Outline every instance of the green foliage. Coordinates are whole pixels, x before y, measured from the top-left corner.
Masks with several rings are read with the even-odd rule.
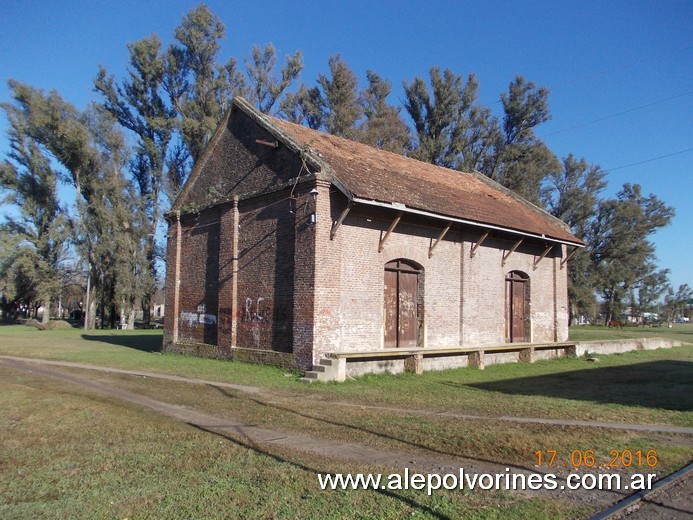
[[[374,147],[397,153],[402,154],[409,148],[410,142],[409,130],[401,118],[399,109],[387,104],[387,98],[390,94],[392,89],[391,83],[385,80],[372,71],[367,71],[368,87],[362,91],[360,99],[365,119],[361,124],[357,135],[359,141]]]
[[[624,184],[623,189],[617,193],[615,198],[603,200],[598,204],[597,212],[588,234],[592,264],[595,271],[595,286],[600,292],[606,304],[606,321],[621,314],[623,304],[631,288],[640,284],[647,276],[652,275],[655,264],[655,246],[648,238],[657,230],[668,225],[674,215],[674,209],[666,205],[654,195],[643,196],[639,185]]]
[[[102,314],[108,313],[113,325],[117,308],[132,309],[143,285],[140,280],[146,231],[143,199],[125,174],[130,156],[124,137],[106,111],[94,105],[82,113],[54,92],[47,96],[40,91],[16,82],[9,82],[16,102],[10,109],[17,117],[21,117],[26,135],[51,154],[53,160],[62,166],[64,178],[73,184],[77,193],[77,218],[71,222],[73,241],[80,256],[88,263],[95,294],[101,304]],[[92,327],[95,304],[90,313]]]
[[[415,131],[415,141],[413,149],[410,153],[411,157],[445,167],[454,168],[465,161],[467,138],[466,132],[470,127],[472,109],[477,96],[478,84],[474,75],[470,74],[465,82],[460,76],[447,69],[443,72],[437,66],[430,69],[430,92],[424,80],[417,77],[410,84],[404,83],[405,96],[404,107],[412,119]]]
[[[646,312],[656,312],[658,303],[667,290],[669,269],[656,270],[656,266],[652,264],[645,269],[650,272],[642,278],[637,286],[632,289],[630,296],[630,304],[632,315],[639,318]]]
[[[236,60],[230,59],[223,65],[217,64],[220,48],[219,41],[225,37],[225,25],[202,3],[184,17],[181,24],[174,32],[175,41],[164,54],[165,67],[163,78],[164,88],[177,114],[181,143],[175,150],[169,166],[170,192],[172,198],[179,192],[192,165],[200,156],[235,93],[245,93],[246,85],[243,75],[237,68]]]
[[[521,76],[516,76],[515,80],[510,83],[508,93],[501,93],[501,100],[505,114],[503,125],[503,130],[506,144],[511,144],[533,139],[533,128],[551,119],[548,103],[548,89],[541,87],[537,88],[532,82],[528,82]]]
[[[276,76],[277,52],[271,43],[262,48],[254,44],[251,53],[251,61],[246,60],[245,63],[250,84],[248,90],[248,100],[256,105],[261,112],[270,113],[278,100],[286,90],[296,79],[300,74],[303,68],[302,54],[300,50],[292,56],[287,56],[284,65],[280,71],[280,77]]]
[[[145,321],[149,321],[149,312],[156,285],[156,247],[155,236],[161,217],[162,189],[171,183],[166,170],[168,153],[176,123],[176,112],[168,106],[162,93],[165,61],[161,53],[161,42],[155,35],[128,46],[130,58],[128,78],[117,86],[114,79],[101,67],[95,82],[95,87],[104,97],[103,106],[124,129],[134,134],[136,141],[134,156],[130,162],[130,171],[139,189],[139,198],[148,217],[148,222],[142,222],[142,226],[149,227],[144,245],[144,255],[147,261],[140,276],[142,295],[141,300]]]
[[[584,158],[578,160],[570,153],[563,161],[561,170],[550,172],[544,191],[544,204],[551,213],[569,225],[573,233],[580,239],[586,239],[587,232],[596,214],[600,195],[606,185],[606,173],[597,165],[588,165]],[[594,316],[596,307],[594,288],[593,271],[589,250],[581,249],[574,254],[568,265],[568,275],[569,279],[568,290],[571,318],[581,315]]]
[[[680,316],[683,316],[685,308],[693,297],[693,290],[686,284],[682,284],[675,292],[671,286],[667,286],[665,290],[666,292],[663,303],[666,315],[669,322]]]
[[[306,124],[311,128],[324,131],[370,145],[382,149],[402,154],[409,148],[410,142],[409,130],[400,115],[400,110],[386,103],[392,89],[391,84],[372,71],[367,71],[368,87],[359,91],[358,78],[338,54],[329,59],[330,76],[319,74],[316,87],[308,88],[303,84],[295,93],[287,94],[280,106],[280,114],[288,120],[298,124]]]
[[[318,111],[316,117],[327,132],[342,137],[350,138],[354,136],[356,123],[362,116],[363,110],[359,102],[358,81],[356,76],[338,54],[329,58],[330,77],[320,73],[317,80],[319,87],[317,98],[317,105]]]
[[[556,157],[541,140],[536,137],[533,129],[550,119],[548,104],[548,90],[543,87],[538,87],[521,76],[517,76],[509,85],[508,92],[501,94],[504,116],[502,128],[502,139],[496,147],[496,154],[488,169],[484,171],[487,175],[535,204],[540,204],[542,196],[542,187],[546,177],[560,173],[560,164]]]
[[[27,117],[22,111],[9,104],[2,104],[10,124],[8,135],[11,149],[6,160],[0,164],[0,192],[5,195],[2,201],[14,207],[18,216],[5,215],[5,221],[0,226],[0,233],[3,239],[3,251],[0,257],[0,276],[4,281],[2,290],[18,303],[33,304],[38,302],[44,306],[43,322],[50,318],[50,301],[61,293],[61,263],[66,252],[65,241],[69,232],[65,209],[60,206],[57,188],[58,176],[51,166],[50,161],[36,140],[27,133]]]

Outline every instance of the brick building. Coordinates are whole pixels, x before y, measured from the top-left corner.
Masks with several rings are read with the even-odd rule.
[[[277,364],[309,371],[336,354],[348,358],[348,374],[404,369],[408,357],[397,353],[426,352],[422,367],[432,369],[468,364],[464,349],[514,344],[551,344],[568,340],[566,261],[570,251],[582,245],[565,224],[482,175],[453,171],[393,154],[261,114],[243,99],[235,99],[168,215],[165,346],[168,351]]]

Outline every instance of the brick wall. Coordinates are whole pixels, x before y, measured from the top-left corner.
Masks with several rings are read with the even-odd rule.
[[[188,216],[181,219],[182,236],[181,241],[182,260],[179,287],[178,338],[180,342],[202,343],[212,345],[217,345],[218,297],[219,266],[220,212],[218,208],[195,216]]]
[[[219,208],[219,231],[220,239],[219,243],[218,292],[217,333],[218,357],[231,358],[232,354],[231,349],[235,342],[234,333],[234,316],[238,316],[237,298],[235,298],[234,274],[234,241],[238,239],[238,207],[237,202],[223,205]]]
[[[226,129],[214,145],[213,152],[204,157],[204,162],[200,164],[199,174],[194,173],[189,187],[186,184],[186,196],[180,202],[182,212],[195,212],[203,208],[219,203],[232,201],[234,195],[257,194],[269,193],[276,190],[284,182],[300,175],[305,175],[308,171],[299,156],[280,144],[276,149],[256,141],[276,142],[275,137],[262,128],[238,108],[234,108]]]
[[[238,302],[239,308],[237,347],[285,352],[289,353],[309,342],[312,335],[313,242],[314,228],[309,221],[314,202],[308,194],[313,184],[297,186],[293,192],[286,190],[267,197],[239,202]]]
[[[236,110],[213,145],[213,153],[207,154],[181,200],[181,266],[179,280],[176,284],[175,264],[177,239],[175,214],[170,217],[167,259],[166,300],[172,310],[178,301],[177,311],[166,322],[164,342],[168,351],[188,351],[225,358],[241,356],[287,366],[295,363],[294,350],[303,351],[305,369],[311,366],[313,265],[314,227],[307,223],[315,202],[309,194],[315,183],[300,156],[281,145],[275,148],[256,141],[275,142],[275,138],[242,112]],[[288,356],[265,355],[265,350],[292,354]],[[297,186],[291,180],[300,175],[303,179]],[[202,349],[203,344],[215,346]],[[234,259],[234,239],[237,250]]]
[[[474,258],[470,257],[471,246],[479,240],[480,234],[452,228],[428,258],[428,251],[445,225],[405,214],[385,243],[382,252],[378,253],[378,245],[395,216],[396,212],[355,206],[337,231],[334,241],[329,239],[331,223],[337,219],[346,205],[346,199],[333,188],[330,193],[321,193],[318,208],[319,223],[316,240],[316,269],[314,363],[329,351],[352,351],[383,348],[383,280],[385,263],[398,258],[408,259],[423,267],[425,292],[424,313],[425,328],[423,342],[426,347],[485,346],[505,343],[506,274],[520,270],[530,278],[530,337],[533,342],[565,341],[567,337],[567,282],[565,270],[560,268],[561,255],[565,255],[565,249],[557,246],[534,267],[535,262],[545,249],[544,244],[529,240],[508,257],[503,266],[503,257],[515,244],[511,237],[488,239],[477,249]]]
[[[178,245],[179,229],[180,224],[178,218],[173,216],[168,219],[167,245],[166,258],[165,299],[165,307],[167,311],[167,315],[164,322],[163,343],[164,350],[168,350],[177,340],[178,316],[178,285],[179,268],[177,259],[179,244]]]
[[[295,214],[290,212],[289,201],[281,195],[254,201],[241,201],[239,205],[240,220],[238,270],[238,290],[239,312],[237,345],[248,348],[276,350],[290,352],[292,343],[292,316],[294,229]]]
[[[476,250],[474,258],[470,258],[471,245],[478,241],[480,235],[469,233],[465,238],[463,264],[464,296],[463,300],[462,341],[463,345],[487,345],[505,342],[505,275],[512,271],[519,271],[528,275],[530,287],[530,339],[534,342],[564,341],[567,337],[567,282],[558,284],[555,290],[554,284],[566,276],[565,271],[557,270],[561,258],[555,258],[562,249],[558,246],[534,267],[534,262],[542,253],[544,248],[541,244],[522,246],[509,256],[503,266],[503,257],[512,247],[513,241],[487,240]],[[556,324],[563,328],[564,332],[557,333]]]

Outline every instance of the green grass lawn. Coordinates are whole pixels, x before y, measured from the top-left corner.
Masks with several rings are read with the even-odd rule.
[[[610,329],[604,326],[593,325],[589,326],[576,326],[570,328],[570,340],[577,341],[589,341],[617,339],[660,337],[665,338],[686,343],[693,343],[693,323],[684,323],[686,324],[673,323],[671,329],[665,322],[661,327],[627,326],[622,329]]]
[[[343,383],[306,385],[298,381],[300,374],[274,367],[159,353],[161,331],[91,331],[86,335],[80,330],[41,331],[25,326],[1,326],[0,331],[0,354],[63,360],[130,369],[150,371],[267,388],[277,392],[288,391],[305,397],[412,408],[457,411],[471,414],[583,419],[616,422],[666,424],[692,426],[693,394],[690,390],[690,368],[693,363],[693,347],[638,352],[600,357],[600,363],[592,363],[583,358],[569,357],[527,365],[518,363],[488,366],[485,370],[464,369],[425,373],[422,377],[411,374],[367,376]],[[605,331],[617,335],[621,332]]]
[[[368,376],[340,384],[302,384],[298,374],[271,367],[158,353],[161,331],[99,331],[63,330],[43,331],[21,326],[0,326],[0,354],[61,360],[164,373],[262,387],[261,396],[211,386],[68,369],[102,382],[147,396],[252,424],[347,442],[356,442],[419,456],[462,457],[532,468],[535,450],[558,450],[562,470],[569,470],[568,457],[571,451],[593,449],[601,461],[613,450],[657,450],[660,461],[657,473],[671,472],[693,459],[693,442],[689,435],[512,423],[489,419],[459,419],[432,412],[448,411],[483,416],[516,416],[693,426],[693,397],[692,386],[693,346],[599,357],[599,364],[575,357],[529,364],[490,365],[486,370],[464,369],[414,374]],[[358,471],[353,464],[336,464],[285,449],[250,446],[241,438],[220,438],[150,412],[62,383],[2,369],[0,376],[0,421],[0,518],[58,517],[169,518],[368,518],[547,517],[585,517],[590,511],[570,501],[531,499],[505,493],[438,493],[431,497],[415,492],[403,492],[393,496],[371,491],[322,492],[317,489],[316,472]],[[626,332],[579,328],[578,333],[620,335]],[[669,332],[683,336],[693,330],[683,326]]]
[[[590,510],[585,506],[501,492],[436,492],[431,497],[420,491],[320,491],[316,473],[385,471],[362,465],[339,463],[275,447],[254,446],[241,437],[213,435],[140,408],[63,383],[0,369],[0,393],[4,400],[0,415],[0,518],[7,519],[48,518],[151,518],[186,519],[241,518],[245,519],[432,518],[554,518],[583,516]]]

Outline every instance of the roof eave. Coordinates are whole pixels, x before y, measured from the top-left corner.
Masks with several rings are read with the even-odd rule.
[[[574,241],[548,236],[545,234],[539,234],[481,222],[449,216],[409,207],[403,204],[394,202],[384,202],[366,199],[355,196],[352,196],[348,199],[355,203],[360,204],[391,209],[397,211],[426,217],[447,222],[456,223],[489,230],[496,230],[519,236],[528,237],[575,247],[585,247],[585,243],[581,241]]]

